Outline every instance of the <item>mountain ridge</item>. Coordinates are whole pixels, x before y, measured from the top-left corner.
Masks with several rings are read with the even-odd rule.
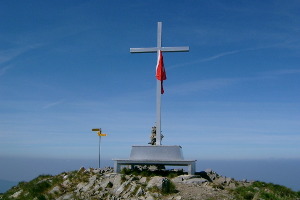
[[[50,175],[42,175],[28,182],[21,182],[0,196],[0,199],[10,200],[11,199],[35,199],[39,200],[52,199],[60,200],[75,199],[84,199],[88,200],[101,199],[130,199],[134,200],[169,199],[181,200],[186,199],[194,199],[215,200],[219,199],[230,200],[237,199],[246,200],[250,199],[279,200],[300,200],[300,192],[295,192],[288,188],[270,183],[244,180],[240,181],[224,176],[222,176],[209,169],[201,172],[197,172],[196,175],[187,175],[181,170],[164,170],[155,168],[151,169],[147,167],[140,167],[132,170],[124,168],[121,174],[114,173],[111,167],[102,169],[96,168],[90,168],[86,169],[82,167],[78,170],[68,172],[64,172],[54,176]]]

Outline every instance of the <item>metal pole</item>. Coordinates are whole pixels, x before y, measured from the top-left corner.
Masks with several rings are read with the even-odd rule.
[[[157,80],[157,102],[156,113],[157,111],[156,118],[156,145],[161,145],[161,81],[159,80]],[[157,35],[157,57],[159,60],[159,52],[162,46],[162,22],[158,22]]]
[[[99,161],[98,159],[99,165],[99,169],[100,167],[100,159],[101,161],[100,157],[101,153],[100,155],[101,151],[100,150],[101,140],[101,136],[99,136]]]

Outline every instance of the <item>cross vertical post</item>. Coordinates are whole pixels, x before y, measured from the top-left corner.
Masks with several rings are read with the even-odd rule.
[[[161,80],[157,80],[157,86],[156,97],[157,95],[156,104],[156,145],[161,145],[161,88],[162,90]],[[157,61],[159,57],[159,52],[162,46],[162,22],[158,22],[157,35]]]
[[[159,57],[159,51],[166,52],[185,52],[189,51],[189,47],[162,47],[162,22],[158,22],[157,33],[157,47],[143,48],[130,48],[130,52],[133,53],[152,53],[157,52],[157,60]],[[157,80],[156,103],[156,145],[161,145],[161,81],[159,80]]]

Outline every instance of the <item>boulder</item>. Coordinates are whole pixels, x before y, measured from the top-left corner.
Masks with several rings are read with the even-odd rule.
[[[68,180],[68,179],[66,180],[62,183],[62,186],[66,188],[72,183]]]
[[[86,168],[82,167],[77,171],[80,172],[84,172],[86,170],[84,169]]]
[[[142,177],[139,181],[142,185],[143,184],[147,182],[147,178],[146,177]]]
[[[14,194],[9,197],[13,198],[18,198],[19,196],[23,191],[24,190],[21,190],[14,193]]]
[[[201,184],[209,181],[205,180],[207,179],[201,178],[191,178],[193,179],[184,180],[183,182],[186,184]]]
[[[68,193],[56,199],[57,200],[69,200],[74,199],[73,196],[73,194],[72,193]]]
[[[58,186],[56,186],[48,193],[53,194],[60,192],[60,187]]]
[[[164,177],[155,176],[151,178],[146,187],[147,188],[151,188],[155,186],[159,188],[161,190],[163,186],[163,184],[165,181],[165,179],[169,180],[168,179]]]
[[[140,188],[139,186],[139,188],[136,193],[135,196],[139,196],[144,195],[144,191],[141,186]]]
[[[195,175],[181,175],[179,176],[178,176],[172,179],[173,183],[174,182],[180,183],[190,179],[197,178],[201,178],[201,176]]]
[[[122,184],[121,185],[120,187],[116,189],[115,194],[118,196],[120,196],[124,191],[129,189],[129,185],[131,180],[129,180],[127,181]]]

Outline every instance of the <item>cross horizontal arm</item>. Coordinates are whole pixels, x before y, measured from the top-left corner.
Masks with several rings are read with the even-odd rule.
[[[166,52],[188,52],[189,51],[189,47],[187,46],[185,47],[163,47],[162,46],[161,51]]]
[[[157,49],[157,47],[152,47],[154,48],[130,48],[130,53],[152,53],[157,52],[158,47]]]
[[[189,51],[189,47],[187,46],[183,47],[163,47],[159,48],[155,47],[147,48],[130,48],[130,52],[133,53],[150,53],[157,52],[157,50],[161,50],[163,52],[187,52]]]

